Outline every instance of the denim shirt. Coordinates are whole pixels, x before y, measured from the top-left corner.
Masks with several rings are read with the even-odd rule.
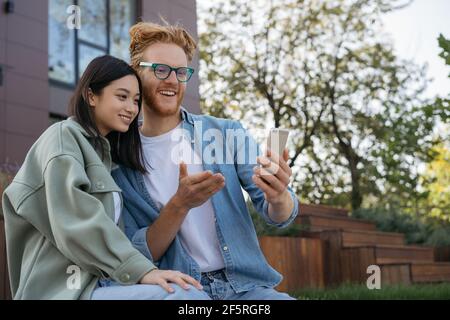
[[[247,291],[257,287],[274,287],[281,282],[282,276],[268,264],[261,250],[252,220],[248,211],[241,187],[248,193],[256,210],[268,224],[279,227],[284,227],[290,224],[298,214],[298,201],[293,191],[289,188],[294,204],[294,208],[290,216],[285,222],[277,223],[271,220],[268,214],[268,204],[263,193],[252,181],[253,169],[256,165],[256,154],[253,157],[249,149],[256,146],[256,153],[260,154],[260,149],[238,121],[227,120],[204,115],[192,115],[182,108],[182,127],[185,137],[191,142],[193,149],[203,155],[202,163],[204,170],[209,170],[215,173],[219,172],[223,174],[226,182],[225,187],[210,198],[215,212],[215,225],[225,265],[227,279],[237,293]],[[199,266],[182,246],[178,234],[158,262],[153,260],[146,241],[147,228],[159,217],[160,210],[149,194],[145,185],[143,174],[120,165],[112,174],[116,182],[123,192],[124,203],[123,216],[126,234],[130,239],[135,247],[162,269],[178,270],[200,281],[201,275]],[[247,140],[234,143],[229,139],[223,144],[219,136],[225,137],[230,132],[245,132]],[[216,141],[216,148],[211,152],[212,143],[204,144],[205,141]],[[232,161],[221,161],[221,157],[227,157]]]

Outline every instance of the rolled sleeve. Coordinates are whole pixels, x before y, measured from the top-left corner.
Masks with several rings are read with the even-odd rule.
[[[142,254],[151,261],[153,261],[153,258],[151,253],[148,247],[147,240],[147,233],[148,227],[144,227],[144,228],[139,229],[133,236],[131,240],[134,247]]]
[[[272,220],[269,215],[269,203],[266,201],[264,201],[263,208],[263,216],[266,222],[271,225],[279,228],[283,228],[286,227],[291,224],[296,217],[297,217],[299,209],[299,203],[297,198],[294,193],[290,189],[289,192],[294,203],[294,207],[288,219],[283,222],[279,223]]]

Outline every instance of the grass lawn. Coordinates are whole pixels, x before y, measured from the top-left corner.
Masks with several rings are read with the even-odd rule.
[[[381,287],[381,289],[370,290],[364,285],[344,285],[336,288],[322,289],[303,289],[290,294],[300,300],[318,299],[321,300],[420,300],[441,299],[450,300],[450,283],[441,283],[443,284],[405,285],[391,286]]]

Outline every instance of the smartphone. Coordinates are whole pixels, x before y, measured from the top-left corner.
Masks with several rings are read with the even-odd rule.
[[[269,136],[267,142],[267,149],[269,149],[273,152],[277,153],[280,157],[283,155],[283,152],[286,147],[288,139],[289,133],[289,129],[274,128],[270,130]]]

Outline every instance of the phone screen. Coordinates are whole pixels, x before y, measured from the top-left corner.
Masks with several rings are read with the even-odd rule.
[[[289,134],[289,130],[285,129],[281,129],[277,128],[278,129],[271,129],[269,135],[269,137],[267,143],[267,148],[281,156],[282,156],[283,152],[286,147]]]

